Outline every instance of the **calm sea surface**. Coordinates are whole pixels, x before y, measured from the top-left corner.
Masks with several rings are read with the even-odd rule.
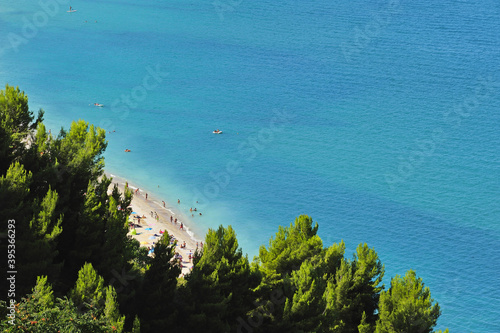
[[[400,1],[346,2],[321,0],[304,2],[223,0],[209,1],[108,1],[4,0],[0,6],[0,83],[17,85],[29,95],[31,109],[44,108],[47,126],[56,134],[61,126],[68,128],[72,120],[83,119],[109,130],[105,169],[130,180],[170,204],[180,199],[182,212],[196,206],[203,216],[195,216],[189,226],[201,238],[209,227],[232,224],[244,250],[252,258],[277,230],[278,225],[288,225],[299,214],[309,214],[318,222],[325,247],[344,239],[349,257],[361,241],[376,249],[386,267],[386,280],[411,268],[422,278],[443,309],[438,328],[449,327],[452,332],[500,332],[500,69],[500,3],[496,1]],[[223,135],[211,134],[214,129],[222,129]],[[68,14],[69,5],[78,11]]]

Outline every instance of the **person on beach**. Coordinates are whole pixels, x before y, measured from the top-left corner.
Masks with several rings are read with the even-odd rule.
[[[148,194],[146,192],[145,197],[146,201],[148,198]]]
[[[177,218],[175,218],[174,222],[177,223]]]
[[[173,217],[171,215],[170,218],[171,224],[173,221]]]
[[[195,213],[197,210],[196,206],[194,209]]]
[[[180,204],[180,199],[178,199],[178,204]]]
[[[182,231],[183,229],[183,223],[181,221],[180,228]]]
[[[202,213],[200,211],[199,215],[202,216]]]
[[[190,208],[190,212],[194,211],[192,210],[194,209]]]

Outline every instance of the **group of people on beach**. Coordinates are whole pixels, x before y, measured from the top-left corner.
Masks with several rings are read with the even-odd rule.
[[[197,212],[197,208],[195,206],[194,210],[191,206],[190,210],[192,217],[194,217],[194,213],[192,212]],[[134,190],[134,195],[136,195],[140,194],[140,189],[138,188]],[[162,204],[165,209],[166,207],[166,202],[162,200]],[[158,217],[156,212],[154,212],[155,216],[154,216],[159,222],[159,217]],[[145,200],[148,200],[148,193],[145,193]],[[125,187],[128,188],[128,182],[126,182]],[[171,215],[170,219],[172,223],[172,221],[173,217]],[[203,213],[199,212],[199,216],[202,216],[202,214]],[[180,204],[180,199],[178,199],[178,204]],[[153,213],[151,210],[151,215],[153,218]],[[175,223],[177,223],[177,219],[175,219]],[[183,230],[183,226],[181,229]],[[198,201],[195,202],[198,203]]]
[[[170,216],[170,222],[173,223],[177,224],[177,220],[178,221],[176,217],[174,220],[173,216]],[[184,230],[184,225],[181,221],[180,224],[179,230],[180,228],[180,230]]]
[[[177,225],[178,221],[180,223],[179,230],[185,230],[184,224],[172,215],[170,215],[170,222]],[[150,216],[159,222],[160,220],[160,215],[155,211],[150,210]],[[190,211],[194,217],[193,212],[198,212],[201,217],[202,213],[197,211],[199,210],[195,207],[190,207]],[[138,224],[140,224],[141,220],[146,218],[146,216],[142,216],[136,215],[138,216],[133,216],[138,219]],[[186,248],[186,243],[184,240],[180,246],[181,250]],[[196,249],[200,246],[203,248],[203,242],[196,242]],[[134,190],[134,194],[136,195],[140,194],[140,189],[138,188]],[[162,204],[165,209],[166,207],[166,202],[162,200]],[[148,248],[148,250],[154,250],[154,245]],[[171,243],[176,239],[171,235]],[[145,193],[145,199],[148,200],[148,195],[149,194]],[[128,181],[125,185],[126,188],[128,188]],[[178,204],[180,204],[180,199],[178,199]],[[164,232],[159,232],[162,233]]]
[[[159,216],[155,210],[154,214],[152,210],[150,213],[152,218],[153,217],[156,221],[159,221]]]
[[[191,206],[190,211],[193,218],[194,216],[193,212],[197,212],[197,208],[195,206],[194,210]],[[202,214],[203,213],[199,212],[199,215],[202,216]]]

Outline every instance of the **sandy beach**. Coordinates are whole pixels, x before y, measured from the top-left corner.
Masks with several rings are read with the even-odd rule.
[[[134,193],[131,205],[133,214],[130,215],[129,221],[134,227],[130,228],[129,235],[138,240],[142,246],[150,248],[157,242],[164,232],[166,232],[177,240],[176,252],[182,256],[182,271],[181,276],[188,273],[192,266],[192,260],[189,259],[189,253],[194,254],[198,244],[201,248],[202,239],[197,239],[190,231],[183,226],[187,218],[170,204],[162,201],[148,193],[147,198],[145,192],[129,183],[128,186]],[[118,176],[106,173],[107,177],[113,178],[113,182],[110,187],[110,191],[115,184],[117,184],[121,193],[124,192],[126,181]],[[180,246],[185,243],[184,249]],[[135,235],[132,233],[135,227]],[[177,218],[177,223],[174,222]],[[140,220],[137,216],[141,217]]]

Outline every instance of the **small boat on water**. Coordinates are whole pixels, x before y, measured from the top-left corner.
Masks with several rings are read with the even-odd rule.
[[[218,129],[216,130],[214,130],[213,133],[216,134],[222,134],[223,132]]]
[[[94,106],[101,107],[105,106],[103,104],[95,103],[94,102]]]
[[[71,13],[78,11],[71,8],[73,7],[70,6],[68,11],[66,12]]]

